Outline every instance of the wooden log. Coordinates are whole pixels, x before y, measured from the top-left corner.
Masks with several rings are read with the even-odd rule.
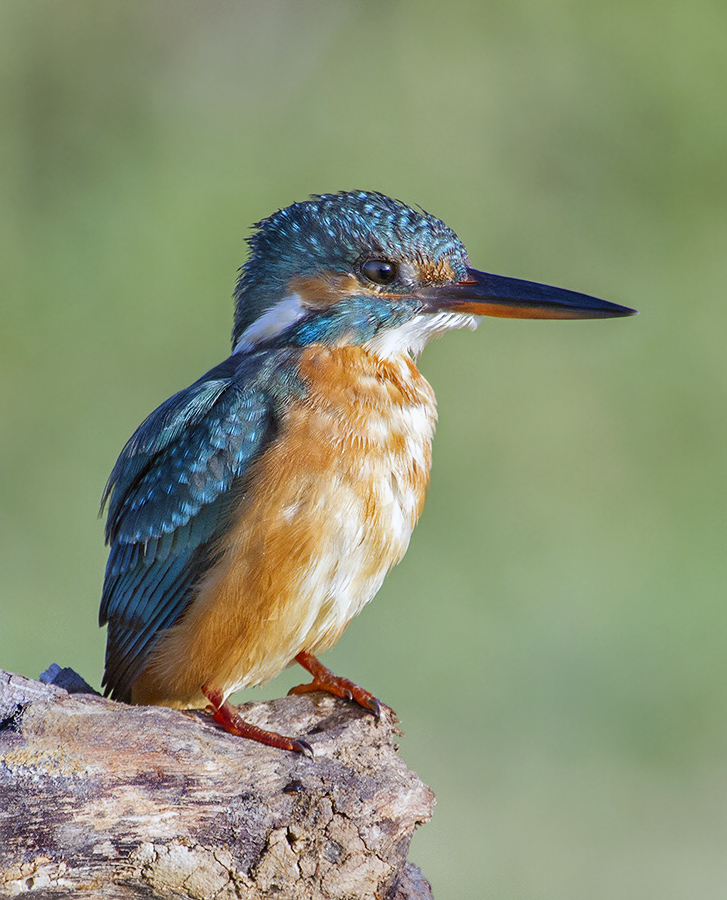
[[[206,713],[151,707],[131,707],[89,694],[79,694],[0,671],[0,896],[104,898],[181,897],[197,900],[253,900],[274,897],[278,900],[385,898],[392,900],[431,900],[431,889],[419,871],[405,859],[414,828],[430,819],[435,796],[399,758],[393,742],[397,732],[394,714],[385,709],[380,722],[353,704],[319,693],[243,705],[243,717],[265,728],[305,737],[314,749],[314,760],[225,734]]]

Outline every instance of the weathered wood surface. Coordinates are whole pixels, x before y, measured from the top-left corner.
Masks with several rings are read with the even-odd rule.
[[[396,729],[392,714],[385,709],[381,722],[353,705],[319,693],[244,705],[244,717],[263,727],[303,736],[314,747],[315,759],[264,747],[223,733],[205,713],[175,711],[157,707],[130,707],[88,694],[69,694],[63,689],[0,671],[0,896],[104,898],[166,897],[298,900],[380,898],[395,900],[431,900],[430,886],[406,857],[413,829],[431,817],[434,795],[400,759],[393,745]]]

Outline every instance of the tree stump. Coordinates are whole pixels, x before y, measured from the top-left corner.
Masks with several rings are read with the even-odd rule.
[[[385,708],[380,722],[354,705],[320,693],[294,696],[272,702],[244,704],[242,716],[261,727],[304,737],[314,749],[314,760],[225,734],[206,713],[151,707],[131,707],[90,694],[81,694],[0,671],[0,896],[104,898],[173,897],[220,900],[374,898],[393,900],[431,900],[431,889],[417,868],[405,860],[414,828],[430,818],[435,796],[397,756],[393,741],[397,733],[394,715]]]

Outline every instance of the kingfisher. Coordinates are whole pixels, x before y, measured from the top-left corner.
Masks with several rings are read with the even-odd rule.
[[[245,721],[227,700],[234,691],[266,683],[295,662],[311,673],[312,681],[291,689],[296,693],[322,690],[354,702],[380,716],[380,702],[369,692],[326,668],[316,656],[334,645],[348,625],[377,592],[389,570],[402,559],[425,500],[437,412],[434,393],[415,363],[428,340],[451,329],[474,328],[482,316],[566,319],[629,316],[636,311],[580,293],[475,270],[460,239],[442,220],[377,192],[355,191],[318,195],[284,208],[254,226],[236,287],[231,356],[153,410],[125,445],[109,477],[101,505],[107,508],[106,541],[110,546],[100,609],[100,626],[108,625],[104,683],[106,695],[123,702],[183,708],[210,707],[215,719],[227,732],[311,757],[312,749],[304,739],[264,730]]]

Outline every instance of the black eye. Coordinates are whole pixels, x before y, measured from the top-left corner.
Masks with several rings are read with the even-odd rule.
[[[389,261],[382,259],[369,259],[363,263],[361,269],[366,278],[377,284],[384,285],[388,285],[392,283],[396,280],[398,273],[396,265]]]

